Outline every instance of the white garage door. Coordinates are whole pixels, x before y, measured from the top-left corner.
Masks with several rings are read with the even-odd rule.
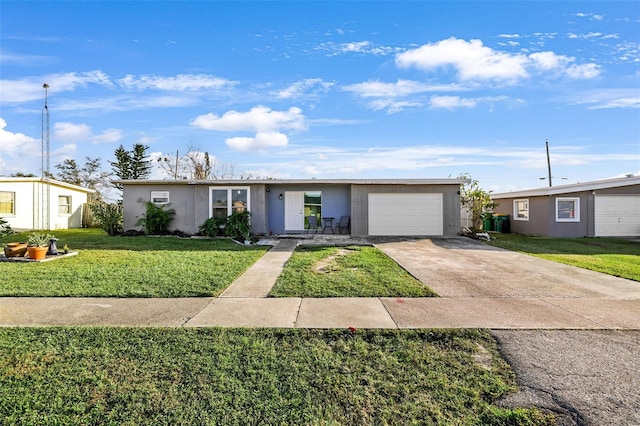
[[[605,195],[596,195],[595,200],[595,236],[640,236],[640,196],[632,195],[623,196]]]
[[[443,197],[442,193],[427,194],[385,193],[371,193],[368,198],[369,210],[368,215],[369,235],[376,236],[443,236]]]

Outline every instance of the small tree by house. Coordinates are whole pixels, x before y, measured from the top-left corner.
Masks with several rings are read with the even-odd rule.
[[[491,191],[486,191],[481,188],[478,181],[472,179],[470,175],[464,174],[458,177],[462,179],[471,179],[470,184],[464,185],[461,186],[460,197],[461,205],[468,209],[472,216],[472,226],[473,230],[481,229],[482,217],[484,213],[491,212],[499,205],[491,199]]]

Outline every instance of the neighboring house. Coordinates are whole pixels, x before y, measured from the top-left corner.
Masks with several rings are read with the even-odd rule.
[[[333,227],[342,216],[350,216],[352,236],[457,236],[460,230],[460,185],[470,182],[465,179],[376,179],[342,180],[336,179],[270,180],[217,180],[205,181],[131,180],[117,181],[123,184],[124,230],[141,228],[135,225],[144,212],[144,202],[151,201],[157,205],[168,204],[177,211],[170,229],[196,234],[200,225],[210,217],[224,219],[234,211],[250,211],[253,232],[257,234],[293,234],[305,232],[308,216],[315,215],[321,226],[325,226],[325,218],[333,218]]]
[[[611,179],[497,194],[492,194],[492,199],[500,204],[494,211],[499,214],[508,214],[510,218],[510,231],[514,233],[557,237],[614,236],[635,237],[640,236],[640,176],[629,175],[628,177]]]
[[[88,195],[96,191],[52,179],[45,179],[33,177],[0,177],[0,216],[6,220],[14,230],[48,230],[74,228],[80,228]]]

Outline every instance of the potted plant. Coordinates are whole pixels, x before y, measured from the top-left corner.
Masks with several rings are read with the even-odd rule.
[[[28,249],[27,249],[29,258],[35,260],[41,260],[45,258],[47,252],[50,239],[55,238],[54,236],[47,233],[34,233],[29,234],[28,241]]]

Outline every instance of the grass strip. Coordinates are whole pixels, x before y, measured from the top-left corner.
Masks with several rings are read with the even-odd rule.
[[[182,297],[217,296],[268,250],[264,247],[245,247],[224,239],[182,239],[174,237],[110,237],[98,230],[56,231],[59,250],[65,243],[73,250],[80,250],[78,255],[44,263],[0,262],[0,296],[81,296],[104,297]],[[25,236],[20,234],[3,239],[7,241],[18,241]]]
[[[301,246],[296,249],[270,293],[271,297],[430,297],[436,295],[433,291],[411,275],[377,248],[367,246],[325,247]]]
[[[628,240],[612,238],[559,238],[528,236],[516,234],[493,234],[494,239],[487,244],[565,264],[608,274],[619,277],[640,281],[640,243]]]
[[[552,424],[550,419],[534,409],[503,409],[491,404],[498,398],[515,389],[513,372],[497,354],[495,343],[487,332],[474,330],[357,330],[314,330],[83,328],[6,328],[0,331],[0,416],[7,425],[84,424],[167,425],[234,424],[372,424],[541,425]]]

